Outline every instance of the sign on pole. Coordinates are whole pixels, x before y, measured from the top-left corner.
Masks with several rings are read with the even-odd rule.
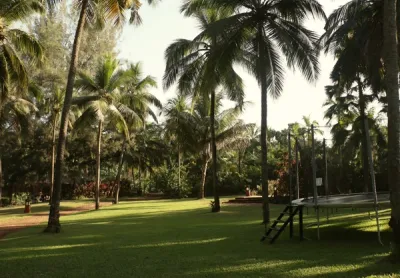
[[[322,186],[322,178],[316,178],[316,186]]]

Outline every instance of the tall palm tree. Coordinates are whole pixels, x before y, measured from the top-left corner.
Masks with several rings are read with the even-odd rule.
[[[197,99],[193,112],[182,117],[187,121],[184,125],[188,128],[192,127],[192,130],[186,133],[186,137],[192,147],[196,153],[200,153],[201,158],[203,162],[202,172],[202,176],[199,194],[199,198],[204,198],[206,178],[208,166],[211,158],[211,147],[213,140],[213,135],[210,131],[211,127],[209,121],[209,115],[212,108],[211,100],[206,96]],[[238,106],[230,109],[222,110],[222,94],[216,94],[215,111],[215,126],[217,127],[215,131],[215,145],[217,150],[219,151],[236,147],[241,143],[249,126],[238,119],[241,113],[241,107]]]
[[[44,106],[44,110],[49,114],[49,121],[51,125],[52,133],[51,131],[52,137],[52,146],[51,163],[50,186],[50,204],[51,202],[51,198],[53,194],[54,186],[55,163],[56,149],[57,129],[59,125],[60,121],[61,111],[64,100],[64,93],[59,87],[54,87],[53,91],[49,92],[47,96],[46,96],[41,104]],[[75,120],[75,117],[78,111],[71,110],[69,114],[68,123],[69,128],[72,129],[73,124]]]
[[[263,194],[263,222],[268,224],[270,220],[268,198],[267,132],[267,95],[268,91],[273,97],[277,97],[281,94],[283,87],[284,71],[279,53],[281,52],[286,59],[288,66],[293,68],[297,66],[308,81],[316,81],[319,72],[317,51],[315,50],[317,43],[317,35],[313,32],[304,27],[304,21],[309,16],[317,16],[326,18],[321,5],[315,0],[274,0],[270,1],[258,0],[187,0],[182,9],[186,15],[192,15],[202,9],[206,8],[235,10],[234,14],[228,18],[222,19],[209,26],[209,32],[221,32],[229,36],[227,49],[240,45],[242,62],[246,67],[256,78],[261,88],[261,152],[262,158],[261,171]]]
[[[122,130],[129,141],[129,132],[126,119],[131,119],[139,117],[129,104],[127,100],[130,96],[126,95],[130,92],[127,88],[129,83],[136,77],[132,70],[119,70],[119,61],[107,55],[100,63],[93,78],[81,72],[79,74],[79,78],[76,82],[76,87],[83,93],[88,95],[74,98],[72,103],[77,105],[85,109],[80,117],[76,120],[75,125],[77,128],[84,127],[86,128],[96,122],[98,131],[97,132],[96,165],[96,209],[99,209],[100,203],[99,189],[100,183],[100,168],[101,146],[101,139],[105,120],[111,122]]]
[[[116,0],[107,1],[81,0],[78,5],[80,12],[73,43],[70,64],[68,74],[63,108],[61,116],[60,129],[58,140],[57,151],[54,192],[52,198],[53,200],[50,207],[48,225],[44,232],[56,233],[60,232],[61,226],[59,220],[60,214],[59,210],[60,206],[62,176],[62,172],[64,161],[66,140],[68,125],[68,117],[71,107],[75,80],[79,58],[79,52],[83,31],[86,24],[91,24],[95,22],[100,23],[110,23],[118,27],[123,26],[126,20],[125,13],[126,9],[131,9],[131,15],[130,22],[139,24],[138,10],[140,6],[140,0],[126,0],[122,1]],[[50,9],[63,0],[47,0]],[[147,0],[148,3],[152,3],[156,0]]]
[[[372,150],[369,150],[367,142],[369,131],[367,111],[368,103],[373,100],[374,95],[366,95],[365,90],[370,87],[376,96],[382,88],[381,79],[382,65],[379,51],[376,47],[382,47],[380,42],[374,40],[382,36],[382,1],[356,1],[352,1],[334,11],[329,17],[325,26],[326,31],[321,38],[321,42],[326,52],[330,51],[334,53],[337,58],[336,62],[331,74],[331,78],[335,85],[328,87],[328,97],[332,98],[333,95],[337,94],[347,100],[350,105],[353,100],[357,102],[361,123],[361,130],[363,135],[362,148],[362,156],[364,175],[364,189],[367,193],[371,185],[369,155]],[[358,96],[352,96],[354,92]]]
[[[190,107],[187,98],[183,95],[178,95],[177,97],[169,100],[164,110],[167,118],[165,122],[166,134],[166,139],[172,141],[176,142],[177,147],[178,159],[178,191],[179,197],[181,192],[181,166],[182,156],[187,149],[191,147],[191,143],[188,139],[188,133],[190,133],[191,127],[187,125],[187,116],[189,116],[190,111]]]
[[[130,109],[135,113],[136,117],[125,119],[128,125],[129,131],[131,135],[138,125],[144,125],[147,117],[151,116],[156,123],[158,121],[155,113],[150,106],[152,105],[160,109],[162,108],[161,102],[153,95],[148,90],[157,86],[156,80],[150,76],[143,77],[143,71],[140,63],[135,64],[130,64],[127,70],[127,72],[129,79],[125,85],[121,89],[123,93],[123,97],[119,101]],[[122,170],[124,162],[124,157],[127,147],[128,142],[126,137],[124,137],[117,172],[116,181],[115,204],[118,204],[119,200],[120,182]]]
[[[40,44],[34,37],[22,30],[17,28],[9,28],[16,21],[22,20],[36,12],[41,12],[44,10],[41,1],[29,0],[31,1],[13,0],[0,2],[0,100],[0,119],[1,123],[0,130],[0,137],[7,130],[11,129],[18,130],[24,130],[28,122],[27,118],[30,112],[36,109],[33,103],[27,99],[26,93],[30,86],[26,67],[21,55],[22,54],[31,61],[35,63],[40,62],[42,55],[42,49]],[[2,193],[3,181],[1,158],[0,153],[0,201]]]
[[[398,63],[398,39],[397,12],[399,1],[395,0],[385,0],[384,3],[384,45],[385,53],[384,60],[386,72],[385,82],[386,86],[386,92],[388,100],[388,161],[389,183],[391,187],[391,202],[392,210],[390,224],[394,234],[393,255],[397,258],[397,262],[400,257],[400,170],[400,119],[399,102],[398,79],[399,66]]]
[[[181,39],[170,45],[166,51],[165,56],[167,61],[164,79],[164,87],[168,88],[178,80],[178,88],[181,92],[193,95],[195,100],[200,94],[210,96],[211,106],[209,113],[210,129],[212,142],[211,143],[211,150],[213,162],[213,172],[214,204],[213,212],[220,212],[220,203],[218,191],[217,170],[217,153],[215,127],[215,119],[216,91],[220,86],[225,87],[228,97],[242,105],[244,96],[242,80],[235,71],[233,67],[234,59],[234,53],[221,48],[222,33],[211,33],[207,31],[210,24],[228,16],[232,13],[228,10],[209,9],[197,11],[194,15],[199,22],[201,31],[199,35],[192,40]]]

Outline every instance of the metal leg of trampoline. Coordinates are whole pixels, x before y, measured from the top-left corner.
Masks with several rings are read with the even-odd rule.
[[[376,205],[375,207],[376,220],[377,228],[378,238],[378,242],[383,246],[384,244],[382,243],[380,229],[379,215],[378,208]]]
[[[303,241],[304,239],[303,221],[303,206],[300,206],[299,209],[299,232],[300,240]]]
[[[320,220],[319,211],[319,207],[315,208],[317,209],[317,237],[319,241],[320,239]]]
[[[327,208],[326,215],[327,219],[327,223],[329,223],[329,208]]]
[[[293,238],[293,218],[292,214],[293,212],[293,208],[294,207],[290,206],[290,209],[289,209],[291,217],[290,224],[289,223],[290,227],[289,225],[290,231],[290,238]]]

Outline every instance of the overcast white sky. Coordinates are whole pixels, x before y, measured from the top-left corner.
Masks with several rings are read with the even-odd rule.
[[[198,33],[197,24],[193,19],[184,17],[178,12],[183,0],[164,0],[155,7],[143,6],[140,12],[143,19],[143,25],[137,28],[130,26],[125,26],[117,47],[120,52],[120,58],[132,61],[142,61],[146,73],[157,78],[160,86],[152,92],[164,102],[175,94],[174,89],[164,92],[162,88],[162,77],[165,66],[164,51],[175,39],[182,38],[192,39]],[[322,125],[326,122],[323,118],[323,110],[322,106],[325,100],[324,86],[330,84],[329,75],[334,63],[333,57],[322,54],[320,60],[321,76],[316,84],[310,84],[306,82],[299,72],[294,72],[288,69],[286,75],[283,94],[278,100],[269,99],[268,116],[268,124],[271,128],[278,129],[286,128],[289,123],[296,121],[300,122],[303,115],[310,116]],[[242,117],[245,121],[260,124],[261,115],[260,98],[260,90],[254,78],[241,71],[245,84],[246,99],[254,104],[249,106]],[[324,7],[326,14],[329,15],[333,10],[347,2],[347,0],[319,0]],[[310,20],[307,27],[321,34],[323,30],[324,22]]]

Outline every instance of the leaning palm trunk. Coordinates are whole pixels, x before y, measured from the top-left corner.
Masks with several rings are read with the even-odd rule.
[[[260,35],[258,48],[259,54],[259,71],[261,83],[261,136],[260,140],[261,146],[261,175],[262,195],[263,205],[262,203],[263,217],[263,223],[267,225],[270,221],[269,205],[268,192],[268,176],[267,153],[267,79],[267,75],[265,71],[264,62],[265,53],[263,42],[263,27],[261,24],[258,31]]]
[[[116,178],[116,187],[115,200],[115,204],[118,204],[119,202],[120,183],[120,182],[123,165],[124,154],[126,149],[126,143],[127,141],[125,137],[122,148],[119,162],[117,175]]]
[[[204,199],[205,195],[205,186],[207,173],[208,163],[209,160],[207,154],[205,154],[204,157],[204,162],[202,172],[202,179],[200,187],[199,195],[199,199]]]
[[[69,112],[70,112],[71,105],[77,66],[82,33],[83,31],[86,19],[86,14],[88,7],[89,0],[83,0],[81,3],[81,9],[73,46],[68,77],[65,95],[63,108],[61,116],[60,129],[57,148],[57,155],[55,171],[55,175],[54,190],[51,203],[47,228],[46,227],[45,232],[57,233],[60,232],[61,226],[59,221],[60,213],[61,188],[62,182],[62,173],[64,161],[65,149],[68,124],[67,126]]]
[[[358,76],[357,84],[358,82],[359,101],[359,105],[361,121],[362,121],[361,125],[362,139],[362,159],[363,165],[364,187],[364,192],[369,192],[369,190],[371,182],[370,172],[369,171],[370,167],[368,158],[367,137],[370,131],[365,129],[369,126],[365,125],[365,121],[367,121],[366,111],[366,107],[365,98],[363,93],[362,84],[360,79]]]
[[[214,204],[212,210],[212,212],[219,212],[220,210],[220,202],[218,189],[217,170],[217,152],[216,145],[215,124],[215,91],[212,91],[211,96],[210,122],[211,130],[211,141],[212,163],[212,176],[213,186]]]
[[[398,57],[397,24],[396,20],[397,10],[397,0],[384,0],[384,50],[385,55],[384,59],[386,70],[386,92],[388,100],[388,182],[390,186],[391,195],[390,198],[392,211],[389,224],[393,231],[392,255],[398,260],[400,259],[400,148],[399,144],[400,140],[400,119],[399,102],[398,79]]]
[[[2,164],[2,162],[1,157],[0,159],[0,208],[2,205],[2,195],[3,183],[4,185],[3,180]],[[12,201],[11,199],[10,202]]]
[[[51,179],[50,198],[50,203],[51,205],[54,186],[54,175],[55,161],[56,143],[56,115],[54,115],[53,123],[52,140],[52,152],[51,171]]]
[[[101,156],[101,140],[102,128],[103,122],[101,121],[99,121],[98,128],[97,141],[96,160],[96,184],[95,204],[95,208],[97,211],[100,207],[100,170],[101,166],[100,162]]]

